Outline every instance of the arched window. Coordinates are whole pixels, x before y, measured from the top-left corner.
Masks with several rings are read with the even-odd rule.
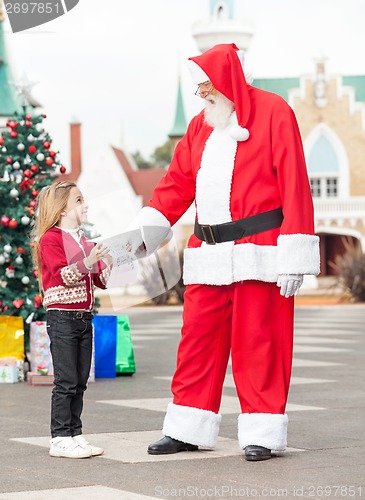
[[[315,128],[306,142],[307,164],[313,198],[331,198],[348,196],[348,169],[347,156],[342,144],[334,133],[326,125],[322,124]]]
[[[214,18],[220,20],[233,19],[234,15],[234,0],[210,0],[210,15]]]

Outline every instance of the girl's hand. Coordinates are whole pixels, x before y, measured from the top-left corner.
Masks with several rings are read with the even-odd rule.
[[[109,248],[102,243],[97,243],[91,251],[89,255],[85,260],[85,263],[88,268],[92,268],[93,265],[97,262],[106,258],[111,257],[109,254],[110,251]]]
[[[113,259],[111,255],[106,255],[108,256],[104,257],[103,261],[104,259],[104,261],[108,266],[112,264],[113,263]]]

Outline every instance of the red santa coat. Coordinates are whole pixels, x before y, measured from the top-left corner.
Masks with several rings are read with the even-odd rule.
[[[284,218],[281,227],[243,238],[238,241],[207,245],[194,235],[190,237],[184,257],[184,280],[186,284],[199,284],[222,285],[245,280],[255,280],[275,282],[280,274],[319,274],[319,238],[314,235],[313,205],[300,134],[295,116],[289,105],[279,96],[247,85],[251,108],[249,119],[246,125],[250,135],[248,140],[241,142],[234,141],[229,132],[230,126],[238,122],[234,113],[231,118],[232,123],[223,129],[213,128],[204,122],[204,110],[190,122],[186,135],[179,143],[168,171],[155,189],[148,206],[141,211],[141,225],[174,225],[195,200],[198,222],[202,224],[218,224],[232,221],[282,207]],[[150,242],[146,241],[147,250],[152,250]]]

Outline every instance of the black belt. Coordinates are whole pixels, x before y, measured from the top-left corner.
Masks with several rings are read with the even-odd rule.
[[[283,216],[281,206],[279,208],[248,217],[235,221],[214,225],[206,225],[195,222],[194,233],[199,239],[211,245],[218,243],[238,240],[244,237],[266,231],[271,229],[280,227],[283,220]]]
[[[84,311],[61,310],[55,309],[49,309],[47,312],[48,314],[52,312],[69,317],[71,319],[83,319],[92,320],[94,315],[90,312]]]

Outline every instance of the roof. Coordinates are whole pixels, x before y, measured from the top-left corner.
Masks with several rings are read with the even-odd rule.
[[[343,76],[343,83],[344,85],[353,87],[355,91],[355,100],[359,102],[365,102],[365,75],[359,75],[355,76]]]
[[[178,87],[178,91],[176,108],[174,125],[171,131],[168,135],[170,138],[177,137],[182,137],[185,135],[187,128],[187,123],[184,108],[182,94],[181,83],[179,78]]]
[[[4,33],[4,24],[0,19],[0,116],[8,117],[13,115],[16,111],[20,111],[20,107],[13,88],[10,83],[12,80],[11,70],[9,64],[6,54],[5,40]]]
[[[279,95],[287,101],[289,100],[289,90],[300,87],[300,78],[291,77],[289,78],[264,78],[254,79],[253,86]],[[343,85],[353,87],[355,92],[355,100],[359,102],[365,102],[365,75],[355,75],[351,76],[342,76],[342,81]]]
[[[147,205],[152,196],[153,190],[165,174],[165,170],[161,168],[157,169],[146,169],[136,170],[133,166],[123,150],[112,146],[113,150],[128,179],[137,195],[142,196],[143,200],[143,206]]]
[[[279,95],[287,101],[289,100],[289,91],[294,88],[298,88],[300,85],[300,78],[262,78],[260,79],[253,79],[253,86]]]

